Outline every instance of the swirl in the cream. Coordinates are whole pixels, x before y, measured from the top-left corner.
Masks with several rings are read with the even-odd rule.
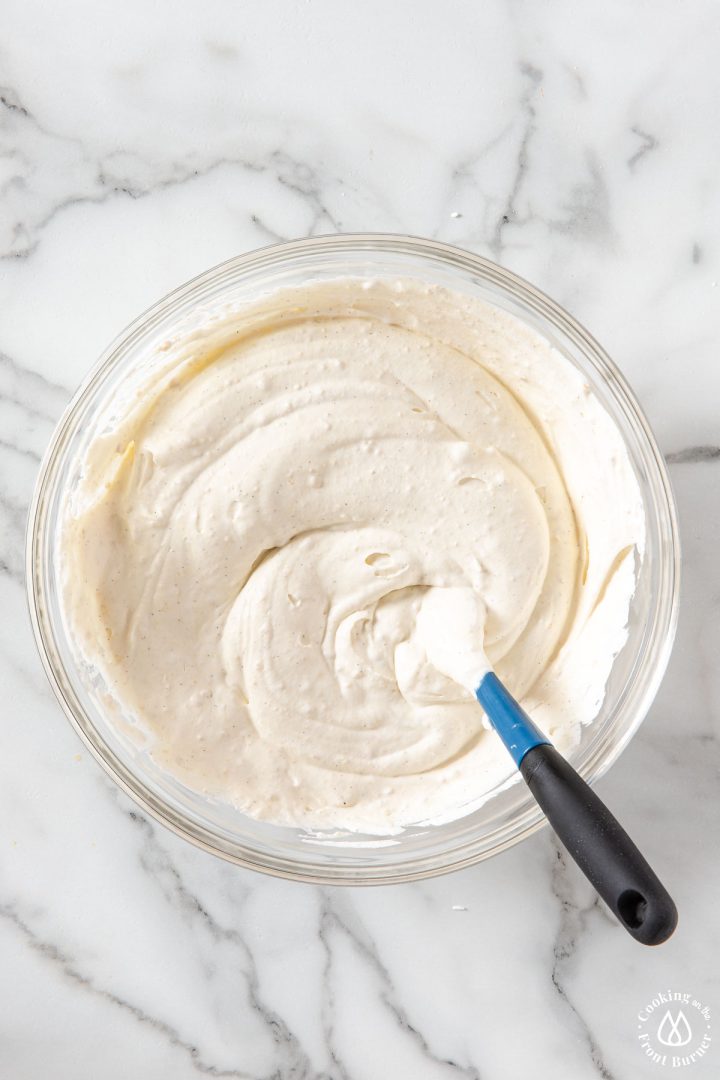
[[[478,644],[518,698],[545,686],[535,705],[547,704],[545,721],[570,733],[574,721],[589,720],[588,687],[596,710],[610,663],[621,641],[632,580],[609,590],[618,556],[642,540],[637,491],[614,427],[562,358],[508,316],[462,297],[413,283],[365,284],[348,280],[282,293],[174,344],[107,432],[90,442],[81,483],[68,506],[63,533],[66,614],[86,656],[97,664],[119,701],[153,736],[152,754],[189,785],[229,800],[251,815],[278,823],[391,831],[417,820],[463,813],[511,771],[471,694],[432,667],[415,624],[427,590],[452,587],[478,608]],[[561,395],[560,408],[585,408],[590,419],[583,445],[590,485],[605,449],[596,442],[611,429],[624,492],[623,525],[595,541],[606,566],[597,570],[597,595],[588,597],[587,523],[562,471],[563,444],[537,411],[539,398],[521,393],[534,379]],[[609,605],[607,642],[598,677],[585,672],[578,697],[568,645],[579,640],[598,597]]]

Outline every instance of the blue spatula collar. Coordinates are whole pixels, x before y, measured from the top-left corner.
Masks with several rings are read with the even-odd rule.
[[[550,744],[550,740],[541,732],[496,676],[494,672],[488,672],[483,678],[475,693],[489,720],[509,751],[518,767],[527,752],[537,745]]]

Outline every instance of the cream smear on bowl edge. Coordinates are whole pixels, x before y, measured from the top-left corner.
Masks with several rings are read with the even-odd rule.
[[[476,808],[512,774],[508,757],[470,692],[431,666],[416,624],[429,590],[450,587],[478,610],[478,647],[541,727],[566,752],[599,711],[612,663],[625,641],[628,611],[645,532],[642,497],[619,431],[578,371],[542,337],[509,314],[471,297],[420,282],[346,278],[278,291],[238,311],[224,310],[158,351],[146,373],[114,402],[83,452],[80,480],[65,500],[60,533],[63,617],[81,658],[99,671],[120,708],[148,737],[153,758],[188,787],[232,804],[254,818],[283,825],[389,834],[417,822],[454,820]]]

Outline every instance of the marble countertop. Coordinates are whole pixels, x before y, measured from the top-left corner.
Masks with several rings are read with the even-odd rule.
[[[172,3],[5,0],[0,48],[0,674],[3,698],[0,768],[0,1074],[3,1080],[187,1080],[199,1076],[287,1080],[576,1080],[656,1078],[679,1070],[647,1060],[639,1042],[639,1012],[659,992],[685,992],[720,1011],[720,881],[718,796],[720,461],[720,237],[719,180],[720,21],[714,0],[588,3],[445,0]],[[353,229],[407,232],[441,238],[485,254],[534,281],[582,320],[604,344],[634,385],[672,469],[684,547],[684,590],[678,639],[670,667],[645,726],[599,788],[675,893],[682,920],[674,939],[654,951],[637,946],[615,925],[547,829],[495,860],[451,876],[408,886],[364,890],[303,887],[244,872],[195,850],[146,818],[97,767],[62,716],[42,673],[28,625],[23,580],[25,516],[41,455],[64,405],[103,347],[139,310],[198,271],[240,252],[286,238]],[[685,1067],[688,1076],[720,1075],[720,1035],[702,1060]]]

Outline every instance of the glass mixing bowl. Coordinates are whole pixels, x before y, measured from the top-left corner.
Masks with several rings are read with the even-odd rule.
[[[42,661],[53,688],[70,721],[102,766],[143,809],[181,836],[211,852],[243,866],[294,879],[335,884],[391,883],[411,880],[467,866],[499,852],[533,833],[545,820],[521,780],[499,790],[478,810],[449,824],[410,827],[397,837],[381,838],[352,834],[319,835],[254,821],[232,807],[189,790],[157,766],[129,735],[98,673],[76,658],[61,617],[57,544],[59,517],[64,498],[77,482],[83,450],[111,412],[120,387],[141,376],[157,361],[156,345],[203,320],[219,306],[249,302],[277,288],[337,277],[416,278],[475,296],[510,312],[545,337],[583,374],[621,432],[643,496],[648,542],[630,609],[628,641],[613,665],[602,709],[593,724],[585,727],[570,759],[584,778],[592,783],[616,760],[646,715],[667,664],[677,617],[679,550],[674,500],[664,463],[647,422],[622,376],[595,340],[564,310],[528,283],[490,261],[442,243],[402,236],[362,234],[316,238],[275,246],[235,258],[185,284],[137,319],[106,351],[78,391],[60,421],[42,464],[30,513],[27,547],[27,581],[31,618]]]

